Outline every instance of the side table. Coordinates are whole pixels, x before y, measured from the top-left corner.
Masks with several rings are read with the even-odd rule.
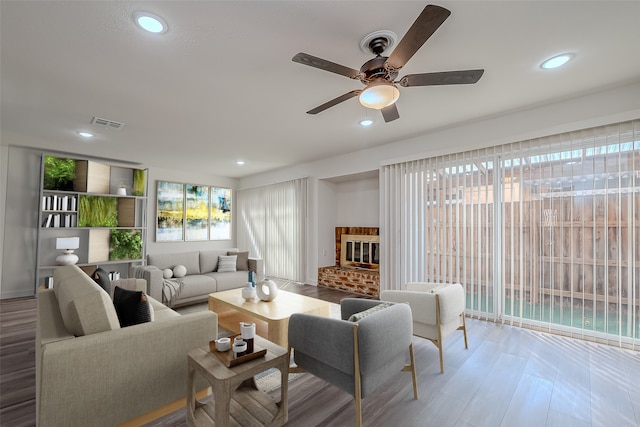
[[[283,425],[288,419],[287,395],[288,391],[289,356],[287,350],[256,335],[255,344],[268,350],[265,356],[239,364],[229,368],[207,347],[196,348],[188,353],[187,406],[187,426],[214,426],[219,427],[231,425],[231,417],[238,424],[244,426],[262,425],[275,427]],[[272,398],[256,388],[252,377],[270,368],[278,368],[281,374],[281,385],[280,402],[276,403]],[[213,401],[206,403],[198,402],[195,397],[195,373],[203,377],[212,387]]]

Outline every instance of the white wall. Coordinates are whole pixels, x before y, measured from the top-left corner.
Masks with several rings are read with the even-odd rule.
[[[36,275],[36,244],[38,229],[39,187],[41,159],[39,151],[12,147],[3,150],[2,168],[2,186],[4,190],[2,195],[4,207],[3,214],[2,266],[0,288],[0,298],[13,298],[33,295],[35,291]]]
[[[336,206],[337,226],[368,227],[379,227],[379,179],[376,177],[367,179],[343,182],[336,185]]]
[[[337,215],[336,190],[337,184],[324,180],[318,180],[317,229],[318,267],[331,266],[335,265],[335,234],[334,230],[337,225]],[[316,269],[315,282],[317,284],[317,271]]]
[[[640,81],[626,85],[612,88],[571,99],[567,99],[506,114],[438,130],[427,134],[350,154],[297,165],[240,179],[239,188],[256,186],[309,176],[314,176],[322,183],[324,179],[343,176],[377,170],[382,165],[406,160],[430,157],[497,145],[640,118]],[[328,259],[322,255],[327,245],[320,231],[330,226],[322,216],[331,217],[328,204],[334,197],[337,208],[338,189],[334,188],[335,195],[330,195],[333,187],[329,184],[319,184],[319,198],[310,201],[310,210],[324,213],[314,226],[319,230],[318,239],[314,246],[318,249],[318,258],[308,258],[308,270],[313,270],[312,265],[320,266],[327,265]]]

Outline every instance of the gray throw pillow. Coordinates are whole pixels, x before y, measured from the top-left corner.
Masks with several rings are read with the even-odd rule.
[[[237,257],[236,267],[236,271],[248,271],[248,261],[249,253],[248,251],[246,252],[227,252],[227,255],[236,255]]]
[[[382,310],[393,305],[393,303],[385,302],[360,312],[352,314],[347,321],[357,322],[372,314]]]

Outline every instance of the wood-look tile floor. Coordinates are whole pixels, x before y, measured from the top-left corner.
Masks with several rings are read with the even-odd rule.
[[[437,348],[422,338],[414,338],[420,399],[413,400],[410,374],[404,373],[363,400],[364,425],[381,426],[515,426],[519,427],[558,426],[640,426],[640,353],[636,352],[474,319],[468,319],[469,349],[465,351],[461,333],[456,333],[445,340],[445,374],[440,374]],[[35,299],[1,300],[0,307],[0,387],[1,393],[0,426],[35,426]],[[289,384],[289,426],[352,426],[356,415],[350,395],[306,373]],[[350,294],[306,285],[288,284],[285,289],[337,303]],[[186,426],[183,409],[153,422],[150,426]]]

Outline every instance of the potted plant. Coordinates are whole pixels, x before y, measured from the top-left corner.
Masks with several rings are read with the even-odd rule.
[[[142,258],[142,238],[139,230],[119,230],[115,229],[111,231],[110,254],[108,259],[113,260],[140,259]]]
[[[76,171],[76,163],[74,159],[54,157],[55,156],[45,156],[44,161],[44,169],[43,188],[47,190],[59,190],[68,191],[73,190],[73,180],[75,179]]]

